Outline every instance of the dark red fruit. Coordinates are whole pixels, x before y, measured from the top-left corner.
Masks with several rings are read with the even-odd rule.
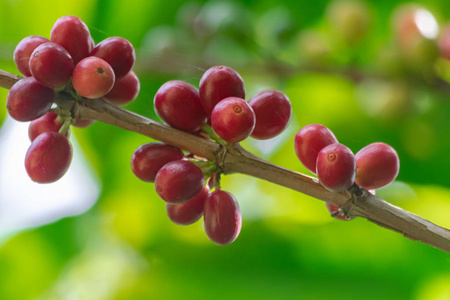
[[[357,170],[355,182],[359,185],[367,189],[376,189],[385,186],[394,180],[397,176],[399,172],[399,158],[397,152],[390,146],[384,143],[379,142],[377,143],[373,143],[360,150],[355,156],[356,158]]]
[[[211,124],[214,131],[224,140],[230,143],[236,143],[241,141],[248,137],[252,132],[255,126],[255,114],[253,110],[243,99],[235,97],[228,97],[218,103],[214,108],[211,115]]]
[[[242,221],[240,210],[238,203],[232,194],[221,190],[217,190],[210,194],[207,198],[204,205],[204,225],[205,231],[209,239],[215,243],[221,245],[226,245],[231,243],[236,239],[240,232]]]
[[[17,67],[20,72],[24,75],[28,77],[32,76],[29,66],[30,57],[33,51],[40,45],[49,42],[47,38],[40,36],[29,36],[20,41],[16,47],[14,53],[14,60]]]
[[[268,90],[259,93],[250,99],[248,103],[251,106],[255,113],[256,120],[255,127],[251,135],[251,137],[258,139],[269,139],[281,133],[288,125],[291,115],[291,105],[289,100],[286,95],[278,91],[272,90]]]
[[[347,217],[339,213],[339,206],[332,204],[328,202],[325,202],[327,210],[330,212],[331,216],[339,220],[347,221],[350,220],[354,219],[354,217]]]
[[[316,174],[316,166],[317,156],[320,151],[325,147],[331,144],[338,142],[336,138],[332,132],[326,127],[322,125],[318,124],[310,124],[300,129],[298,133],[296,134],[294,142],[294,147],[296,155],[305,167],[314,174]]]
[[[135,51],[133,45],[127,40],[123,38],[119,37],[109,37],[101,42],[94,48],[90,54],[91,56],[95,56],[103,59],[110,64],[113,69],[115,73],[116,78],[120,78],[126,75],[132,68],[134,64],[135,60]]]
[[[176,204],[166,203],[166,211],[171,221],[177,224],[182,225],[187,225],[192,224],[199,220],[203,214],[204,204],[207,197],[209,193],[209,189],[206,185],[198,194],[184,203]]]
[[[40,183],[51,183],[61,178],[67,171],[70,165],[72,157],[72,147],[69,141],[63,136],[58,133],[52,132],[45,132],[40,135],[33,141],[26,154],[25,161],[25,168],[30,178],[34,181]]]
[[[108,100],[114,103],[119,105],[123,105],[127,104],[136,99],[140,89],[140,83],[138,78],[134,72],[130,71],[128,74],[121,78],[115,80],[113,88],[104,97]]]
[[[245,88],[244,83],[240,75],[234,70],[225,66],[216,66],[207,70],[201,78],[199,86],[199,91],[201,103],[206,114],[210,116],[215,105],[220,101],[228,97],[236,97],[245,99]]]
[[[61,46],[52,42],[48,42],[40,45],[33,51],[30,57],[29,65],[31,73],[36,80],[47,87],[55,89],[63,86],[68,82],[72,75],[74,68],[74,64],[69,52]]]
[[[161,198],[167,202],[172,203],[181,203],[186,201],[198,194],[203,187],[204,183],[204,177],[200,168],[190,161],[181,160],[177,160],[168,163],[159,170],[155,178],[155,185],[156,191]]]
[[[72,124],[74,127],[81,128],[85,128],[93,124],[95,121],[91,119],[86,119],[80,120],[82,119],[78,119]]]
[[[62,127],[63,123],[58,120],[58,115],[53,112],[49,112],[41,117],[32,121],[29,126],[28,133],[30,140],[32,141],[41,134],[48,131],[55,132],[59,132],[60,128]],[[69,131],[68,130],[65,134],[66,139],[68,137]]]
[[[63,16],[55,22],[51,30],[50,37],[51,42],[56,43],[64,47],[68,51],[72,58],[75,65],[84,58],[88,56],[92,49],[93,43],[89,30],[85,23],[82,20],[75,16]]]
[[[198,90],[193,86],[185,82],[177,80],[165,82],[158,90],[154,98],[154,103],[155,111],[161,119],[171,126],[178,129],[190,132],[196,132],[206,123],[206,116],[203,111],[200,101]]]
[[[14,84],[12,88],[9,91],[7,98],[6,105],[9,115],[15,120],[24,122],[27,121],[31,121],[42,116],[50,109],[54,99],[54,90],[41,84],[32,77],[27,77]]]
[[[337,192],[341,192],[350,188],[354,183],[356,172],[356,160],[354,155],[350,149],[344,145],[339,143],[334,143],[323,148],[319,153],[317,157],[317,175],[321,184],[330,191]]]
[[[154,182],[157,173],[163,166],[172,161],[181,160],[184,156],[182,150],[176,147],[162,143],[152,142],[154,143],[149,143],[139,146],[134,152],[131,159],[131,168],[134,174],[140,179],[147,182]]]
[[[113,87],[115,80],[114,72],[109,64],[101,58],[95,57],[87,57],[79,62],[76,66],[73,72],[72,84],[75,90],[82,96],[91,99],[100,98],[106,95]]]

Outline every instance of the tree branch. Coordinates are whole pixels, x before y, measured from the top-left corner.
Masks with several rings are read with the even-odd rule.
[[[175,129],[126,110],[101,99],[78,101],[74,99],[67,99],[67,95],[55,101],[71,109],[74,117],[78,119],[93,119],[144,135],[178,147],[215,162],[224,174],[241,173],[262,179],[300,192],[315,198],[340,206],[343,213],[349,216],[356,216],[363,217],[378,225],[400,233],[413,240],[417,240],[450,253],[450,231],[391,204],[355,185],[348,191],[341,193],[332,193],[321,186],[317,179],[273,164],[258,157],[248,152],[239,145],[232,145],[224,146]],[[9,89],[20,77],[0,70],[0,86]]]

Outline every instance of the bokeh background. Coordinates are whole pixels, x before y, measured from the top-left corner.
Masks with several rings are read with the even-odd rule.
[[[135,148],[151,139],[98,122],[85,129],[73,129],[71,139],[76,151],[70,171],[60,182],[48,185],[34,184],[26,175],[22,161],[28,147],[27,124],[19,124],[6,116],[5,105],[0,105],[0,158],[0,300],[35,299],[99,300],[152,299],[378,299],[450,300],[450,255],[360,219],[345,222],[330,218],[323,202],[260,180],[237,174],[223,177],[222,186],[238,198],[243,217],[242,233],[232,245],[218,247],[207,239],[201,222],[184,227],[171,223],[165,213],[165,204],[157,197],[152,184],[141,182],[130,171],[130,158]],[[96,42],[111,36],[120,36],[132,41],[138,59],[134,68],[141,81],[140,97],[125,108],[156,120],[152,102],[155,92],[166,80],[181,79],[197,86],[203,72],[211,66],[225,64],[237,70],[245,81],[248,98],[264,89],[277,89],[286,93],[292,102],[293,116],[290,125],[282,135],[270,141],[247,140],[243,144],[245,148],[279,165],[308,174],[294,154],[293,137],[302,126],[319,122],[333,130],[338,139],[356,152],[369,143],[383,141],[397,148],[401,163],[400,174],[395,182],[377,192],[383,199],[450,229],[450,85],[450,62],[439,53],[437,42],[450,18],[449,0],[423,0],[413,4],[395,0],[350,1],[300,0],[183,1],[179,0],[92,0],[62,1],[0,0],[0,69],[19,74],[12,60],[14,48],[21,39],[30,35],[49,36],[53,23],[62,15],[75,15],[84,20]],[[1,89],[0,98],[6,100],[7,90]]]

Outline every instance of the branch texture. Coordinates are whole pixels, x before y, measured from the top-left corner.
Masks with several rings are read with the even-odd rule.
[[[241,173],[262,179],[297,191],[318,199],[340,206],[345,215],[363,217],[378,225],[400,233],[406,237],[425,243],[442,250],[450,253],[450,231],[418,216],[393,205],[355,185],[348,191],[341,193],[333,193],[327,190],[314,178],[273,164],[250,153],[237,144],[225,146],[214,143],[154,121],[119,107],[102,99],[77,101],[64,95],[63,99],[56,99],[57,103],[64,102],[65,108],[70,107],[73,115],[77,119],[93,119],[144,135],[178,147],[215,162],[224,174]],[[0,86],[8,89],[22,77],[0,70]]]

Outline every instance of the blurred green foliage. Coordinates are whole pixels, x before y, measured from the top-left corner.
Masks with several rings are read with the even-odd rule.
[[[335,12],[327,0],[294,0],[189,1],[132,0],[62,1],[0,0],[0,68],[17,74],[12,58],[15,45],[27,35],[42,35],[48,37],[53,23],[62,15],[77,15],[87,23],[96,42],[110,36],[123,36],[135,45],[137,56],[136,70],[141,81],[140,97],[125,108],[157,120],[152,103],[153,95],[164,82],[171,79],[181,79],[196,85],[205,69],[216,64],[227,64],[236,69],[244,79],[249,97],[264,89],[281,89],[291,100],[294,114],[289,128],[274,141],[247,140],[242,144],[254,153],[284,167],[306,173],[293,152],[293,137],[300,127],[312,123],[321,123],[332,129],[339,140],[356,152],[370,142],[381,141],[391,144],[399,153],[401,165],[398,181],[378,191],[380,197],[445,227],[450,228],[450,95],[448,86],[434,85],[435,70],[448,75],[449,63],[443,59],[438,62],[420,61],[420,68],[396,52],[391,19],[394,11],[403,1],[389,0],[363,2],[364,20],[358,20],[350,9]],[[116,299],[394,299],[439,300],[450,299],[450,261],[447,254],[360,219],[349,222],[340,222],[330,218],[323,203],[273,184],[240,175],[224,176],[222,187],[235,195],[241,206],[244,221],[240,236],[232,245],[221,247],[214,245],[204,234],[201,222],[185,227],[172,224],[166,216],[164,203],[157,197],[151,184],[141,182],[131,173],[129,161],[134,149],[151,139],[97,122],[87,129],[74,129],[74,134],[100,179],[103,190],[97,204],[84,214],[15,234],[0,247],[0,299]],[[447,0],[419,1],[435,15],[440,25],[450,19],[450,7]],[[0,123],[5,115],[5,107],[0,106]],[[0,90],[0,95],[4,100],[8,91]]]

